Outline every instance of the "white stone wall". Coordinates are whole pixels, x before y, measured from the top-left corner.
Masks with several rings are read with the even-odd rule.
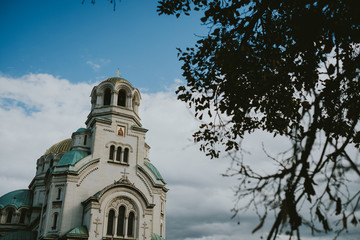
[[[117,219],[119,206],[124,205],[128,211],[135,211],[135,238],[141,240],[150,239],[153,232],[165,238],[166,190],[163,182],[159,180],[144,163],[148,158],[149,147],[145,142],[145,136],[146,130],[141,128],[140,119],[137,112],[141,97],[139,91],[122,79],[114,85],[113,82],[105,81],[93,89],[91,94],[92,102],[92,109],[86,122],[87,127],[91,131],[73,133],[72,138],[73,149],[86,150],[91,151],[90,155],[82,159],[74,166],[55,167],[53,173],[48,176],[47,183],[38,185],[35,180],[31,186],[35,193],[34,198],[34,205],[42,205],[41,226],[40,237],[50,234],[56,234],[62,236],[74,227],[85,225],[89,231],[89,239],[100,239],[106,236],[108,216],[110,209],[115,210],[115,219]],[[58,161],[55,156],[47,156],[38,160],[36,176],[40,179],[44,179],[51,160]],[[116,151],[119,145],[124,153],[125,148],[129,148],[128,163],[116,161]],[[126,107],[117,106],[117,94],[120,89],[125,89],[127,96]],[[112,93],[110,106],[103,106],[105,88],[110,88]],[[110,146],[115,145],[114,160],[109,159]],[[58,214],[56,226],[54,228],[54,214]],[[122,137],[118,134],[120,126],[123,132]],[[84,136],[87,136],[86,145],[84,143]],[[94,194],[103,191],[95,197]]]

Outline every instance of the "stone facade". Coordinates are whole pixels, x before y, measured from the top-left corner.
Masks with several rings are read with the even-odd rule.
[[[124,79],[116,77],[107,79],[94,88],[91,93],[91,110],[85,123],[87,128],[80,128],[68,138],[52,146],[37,160],[36,175],[30,184],[28,190],[19,190],[6,194],[0,198],[0,239],[10,239],[11,235],[28,233],[28,239],[139,239],[165,239],[166,188],[165,182],[158,171],[150,161],[148,155],[150,148],[145,141],[147,129],[142,127],[138,113],[138,109],[141,98],[140,92]],[[15,206],[14,200],[20,202]],[[29,199],[23,199],[25,194]]]

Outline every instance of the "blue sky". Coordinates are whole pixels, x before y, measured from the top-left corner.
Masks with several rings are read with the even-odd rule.
[[[152,91],[161,89],[175,78],[181,77],[181,64],[177,58],[177,47],[183,48],[191,45],[199,38],[195,36],[206,32],[206,28],[200,25],[199,17],[193,16],[177,19],[173,16],[158,15],[156,11],[157,1],[143,0],[127,0],[117,1],[116,10],[112,11],[114,6],[107,1],[98,0],[94,5],[88,0],[83,5],[81,0],[37,0],[33,1],[15,0],[2,0],[0,6],[0,72],[14,76],[19,76],[29,73],[46,73],[65,78],[73,82],[95,82],[114,75],[119,67],[123,78],[130,79],[133,84]]]

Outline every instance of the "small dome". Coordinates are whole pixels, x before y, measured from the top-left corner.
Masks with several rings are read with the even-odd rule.
[[[32,194],[31,190],[25,189],[21,189],[23,190],[18,190],[10,192],[0,197],[0,206],[1,208],[5,208],[7,206],[13,206],[17,209],[24,206],[29,207],[32,205]]]
[[[157,180],[161,180],[164,184],[165,182],[164,180],[160,173],[154,165],[147,161],[144,162],[144,163],[152,172],[155,176],[156,176]]]
[[[56,165],[57,166],[66,166],[71,165],[73,166],[82,159],[89,155],[88,152],[80,150],[73,150],[69,151],[64,154]]]
[[[104,82],[110,82],[114,84],[115,86],[118,83],[124,83],[128,84],[132,87],[133,87],[131,83],[125,79],[118,77],[112,77],[107,79],[103,81],[102,80],[102,84]]]
[[[151,240],[165,240],[165,239],[157,234],[153,233],[151,235]]]
[[[71,149],[72,145],[72,139],[70,138],[61,141],[51,146],[44,154],[45,155],[51,154],[55,154],[67,152]]]
[[[86,226],[79,226],[77,227],[76,227],[72,229],[65,234],[65,236],[71,238],[71,237],[76,238],[85,238],[87,239],[89,237],[88,230]]]
[[[89,129],[83,128],[79,128],[76,132],[76,133],[85,132],[89,131]]]

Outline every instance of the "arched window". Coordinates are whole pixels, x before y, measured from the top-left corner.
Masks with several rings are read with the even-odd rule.
[[[121,161],[121,157],[122,149],[123,148],[119,147],[118,146],[116,156],[116,160],[120,162]]]
[[[58,213],[54,213],[53,218],[53,224],[52,228],[53,230],[56,229],[57,225],[58,215]]]
[[[27,211],[25,210],[24,209],[21,213],[19,222],[20,224],[24,224],[25,223],[25,219]]]
[[[128,237],[134,237],[134,233],[135,221],[135,216],[134,212],[130,212],[128,219],[128,228],[127,233]]]
[[[11,223],[12,221],[13,215],[14,213],[12,209],[9,209],[7,212],[6,224],[7,223]]]
[[[128,163],[129,150],[130,149],[126,148],[124,150],[124,160],[122,160],[126,163]]]
[[[82,144],[86,145],[87,141],[87,135],[85,135],[84,138],[84,143]]]
[[[108,216],[107,232],[107,235],[109,235],[113,236],[114,232],[113,230],[114,228],[114,220],[115,214],[114,210],[110,210]]]
[[[118,106],[122,106],[125,107],[126,105],[126,91],[122,89],[122,91],[121,89],[118,93],[118,100],[117,104]]]
[[[117,226],[117,236],[124,236],[125,217],[125,208],[124,206],[120,206],[119,208],[119,212]]]
[[[109,159],[112,160],[114,160],[114,155],[115,147],[116,146],[112,145],[110,147]]]
[[[109,105],[110,105],[111,101],[111,90],[108,88],[106,88],[104,92],[104,106]]]
[[[52,158],[50,161],[50,167],[53,167],[54,160]]]

